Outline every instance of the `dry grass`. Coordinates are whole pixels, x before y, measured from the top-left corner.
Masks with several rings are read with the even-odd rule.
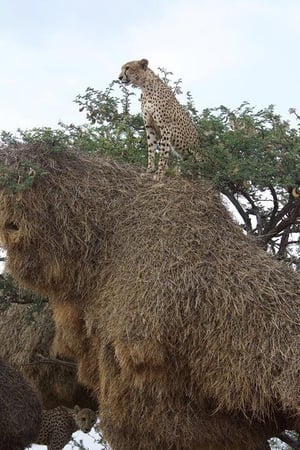
[[[76,369],[65,365],[51,364],[47,359],[51,358],[50,352],[55,332],[55,328],[50,308],[46,305],[41,311],[34,313],[30,313],[31,306],[19,304],[12,304],[8,309],[0,310],[0,357],[19,370],[30,382],[40,394],[42,399],[43,407],[47,409],[62,405],[72,407],[77,404],[86,407],[96,408],[96,403],[87,390],[76,381]],[[40,355],[46,359],[41,361]]]
[[[79,379],[96,392],[100,403],[103,429],[114,450],[169,448],[173,450],[251,450],[266,437],[287,427],[299,429],[297,415],[300,403],[299,374],[300,346],[300,276],[261,250],[234,224],[213,188],[204,181],[193,183],[179,178],[167,179],[162,184],[141,178],[137,168],[78,153],[54,151],[44,147],[24,146],[0,149],[0,162],[15,184],[14,193],[5,186],[0,193],[0,239],[8,253],[8,268],[20,284],[50,298],[57,330],[54,345],[56,352],[78,360]]]
[[[35,439],[38,434],[41,423],[42,410],[40,401],[37,394],[26,380],[18,371],[7,364],[1,358],[0,363],[0,420],[1,450],[20,450],[29,445]]]

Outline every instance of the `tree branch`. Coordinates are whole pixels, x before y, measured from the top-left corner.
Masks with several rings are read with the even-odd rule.
[[[232,193],[226,190],[222,190],[222,192],[228,199],[233,205],[235,207],[242,218],[244,222],[246,231],[248,232],[252,232],[252,225],[248,215],[242,207],[238,200],[235,197]]]
[[[277,255],[279,258],[283,257],[287,247],[289,239],[290,229],[291,226],[289,225],[290,226],[286,227],[283,233],[281,238],[279,247]]]
[[[56,358],[54,358],[46,357],[41,354],[36,354],[36,361],[34,361],[30,363],[23,364],[23,366],[27,366],[40,364],[42,363],[56,365],[61,365],[75,369],[76,369],[77,366],[75,362],[63,360]]]
[[[250,213],[254,215],[255,215],[257,222],[257,229],[260,236],[262,233],[262,217],[259,212],[259,209],[247,191],[241,190],[240,192],[245,198],[249,203],[251,205],[251,209],[248,211],[248,215]]]
[[[295,203],[295,202],[291,197],[286,204],[273,218],[272,223],[270,220],[269,222],[266,226],[264,230],[264,235],[267,236],[271,231],[275,229],[277,224],[282,220],[284,216],[288,215],[293,208]]]
[[[288,202],[276,216],[276,220],[277,226],[275,226],[264,234],[263,237],[265,244],[267,244],[269,240],[276,236],[287,228],[295,224],[295,220],[296,221],[300,214],[300,200],[294,200]],[[282,220],[285,215],[289,215],[286,219]]]
[[[0,304],[8,303],[11,304],[20,304],[24,305],[40,303],[48,303],[48,299],[46,298],[42,298],[38,301],[35,299],[25,299],[19,298],[21,299],[13,298],[0,298]]]
[[[277,194],[273,186],[271,185],[269,185],[269,189],[271,193],[273,200],[273,208],[269,222],[269,227],[273,228],[273,223],[274,221],[279,208],[279,206]]]

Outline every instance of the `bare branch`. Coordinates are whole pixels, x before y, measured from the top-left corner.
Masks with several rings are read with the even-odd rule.
[[[270,221],[266,227],[265,226],[264,235],[266,236],[269,234],[276,228],[276,224],[278,224],[284,217],[290,213],[294,206],[295,202],[291,197],[286,204],[284,206],[274,217],[271,223]],[[278,232],[274,235],[278,234],[279,230]],[[286,227],[282,228],[283,229]]]
[[[55,358],[46,357],[40,354],[37,354],[36,357],[36,361],[34,361],[30,363],[23,364],[23,366],[27,366],[41,364],[41,363],[48,364],[57,365],[61,365],[66,366],[71,368],[76,369],[77,366],[75,362],[63,360]]]
[[[276,220],[277,226],[275,226],[264,234],[263,238],[266,245],[270,239],[276,236],[290,226],[294,225],[300,214],[300,200],[295,201],[295,200],[290,201],[289,201],[276,216]],[[285,215],[287,215],[286,219],[282,220]]]
[[[271,184],[269,187],[273,200],[273,209],[270,218],[269,223],[269,227],[271,227],[271,229],[274,225],[273,224],[274,221],[279,208],[279,206],[277,194],[273,186]]]
[[[38,303],[48,303],[48,299],[46,298],[41,298],[38,302],[36,299],[30,298],[26,299],[18,298],[0,298],[0,304],[19,304],[28,305],[28,304],[32,305]]]
[[[226,190],[223,190],[222,192],[234,206],[235,207],[242,218],[244,222],[245,226],[245,230],[248,232],[252,232],[252,225],[248,215],[246,211],[244,210],[239,202],[231,192]]]
[[[290,226],[286,227],[281,238],[279,248],[277,255],[279,258],[284,256],[288,243],[290,231]]]
[[[259,211],[259,209],[247,191],[241,190],[240,192],[245,198],[251,206],[251,210],[247,212],[250,213],[250,212],[255,215],[257,222],[257,229],[259,234],[261,236],[263,227],[262,226],[262,217]]]

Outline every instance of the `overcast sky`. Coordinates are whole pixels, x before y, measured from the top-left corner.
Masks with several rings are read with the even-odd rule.
[[[300,9],[300,0],[152,0],[147,2],[140,0],[113,1],[89,0],[0,0],[0,105],[0,129],[12,130],[37,126],[55,126],[59,120],[68,123],[83,123],[86,119],[73,101],[77,94],[83,94],[88,86],[102,90],[118,76],[122,63],[132,59],[149,58],[151,68],[164,67],[173,72],[177,78],[182,78],[184,91],[190,90],[195,98],[197,108],[216,107],[222,104],[229,107],[237,107],[245,100],[260,108],[275,103],[277,112],[287,119],[289,106],[300,109],[300,66],[299,57],[300,29],[299,25]]]
[[[151,68],[164,67],[173,72],[177,78],[182,78],[184,91],[192,91],[198,110],[223,105],[233,108],[238,106],[245,100],[260,108],[275,104],[277,112],[289,119],[288,109],[295,106],[300,112],[300,60],[299,56],[300,38],[300,0],[147,0],[110,0],[0,0],[0,129],[13,131],[20,127],[24,129],[39,126],[56,126],[58,121],[77,124],[85,122],[85,118],[73,101],[77,94],[83,94],[88,86],[101,90],[105,89],[110,82],[118,77],[121,65],[131,59],[148,58]]]

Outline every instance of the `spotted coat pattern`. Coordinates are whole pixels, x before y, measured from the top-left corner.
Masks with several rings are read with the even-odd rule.
[[[47,410],[43,410],[41,428],[37,439],[35,443],[42,445],[47,445],[48,450],[62,450],[66,444],[70,441],[73,433],[78,430],[88,433],[96,422],[97,418],[96,413],[90,409],[87,408],[81,409],[76,405],[73,410],[62,406],[60,406],[53,409]]]
[[[190,153],[194,154],[196,158],[199,157],[200,137],[191,119],[182,106],[178,101],[170,87],[165,84],[148,66],[148,60],[144,59],[141,60],[128,62],[122,66],[119,80],[125,84],[131,84],[138,87],[142,90],[142,112],[147,135],[148,151],[148,172],[155,172],[155,154],[159,144],[160,156],[158,164],[158,169],[155,175],[155,179],[161,179],[166,172],[169,155],[171,148],[183,156],[185,156]]]

